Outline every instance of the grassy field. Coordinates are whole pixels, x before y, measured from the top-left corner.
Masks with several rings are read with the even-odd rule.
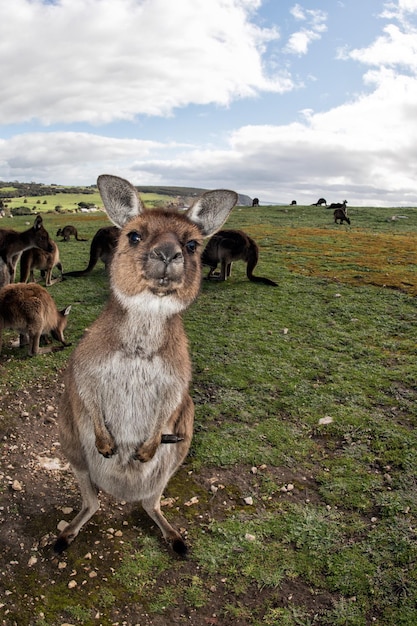
[[[176,559],[160,539],[160,533],[138,509],[103,497],[103,508],[85,528],[64,557],[56,560],[49,549],[59,521],[73,517],[64,507],[79,508],[78,490],[68,469],[39,467],[39,458],[60,458],[54,415],[59,397],[61,372],[72,349],[31,359],[6,344],[0,359],[1,512],[3,555],[0,559],[0,624],[22,626],[172,624],[276,626],[415,626],[417,610],[417,394],[416,377],[417,209],[348,208],[352,227],[335,225],[328,208],[298,207],[235,208],[226,226],[243,229],[256,239],[260,247],[260,262],[254,273],[278,281],[278,288],[249,283],[243,263],[236,263],[228,283],[203,282],[200,298],[185,315],[194,369],[192,394],[196,407],[195,435],[188,460],[167,487],[164,504],[168,518],[186,533],[191,551],[187,560]],[[108,293],[107,278],[101,264],[88,277],[66,280],[49,288],[59,306],[73,305],[66,335],[74,347],[85,329],[99,314]],[[57,229],[71,222],[89,240],[107,221],[103,213],[84,215],[45,214],[44,223],[53,237]],[[58,243],[66,272],[87,265],[90,242]],[[13,227],[23,231],[32,218],[13,218]],[[16,335],[6,331],[6,343]]]

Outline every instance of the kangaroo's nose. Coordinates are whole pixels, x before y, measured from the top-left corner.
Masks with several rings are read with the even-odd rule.
[[[151,258],[155,259],[163,262],[166,266],[173,262],[182,261],[183,257],[182,251],[179,243],[176,238],[166,235],[163,240],[159,240],[155,244],[151,250],[150,254]]]

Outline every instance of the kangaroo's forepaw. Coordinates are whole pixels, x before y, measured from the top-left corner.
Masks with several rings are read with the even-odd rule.
[[[109,458],[115,454],[116,450],[116,445],[112,437],[110,435],[107,437],[96,437],[96,447],[99,453],[106,458]]]
[[[143,463],[150,461],[154,456],[161,441],[161,437],[156,438],[144,443],[137,448],[135,455],[135,459],[136,459]]]

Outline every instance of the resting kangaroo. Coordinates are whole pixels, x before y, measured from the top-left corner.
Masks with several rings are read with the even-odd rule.
[[[69,276],[74,277],[84,276],[91,272],[97,263],[99,259],[104,263],[107,270],[117,244],[120,232],[119,228],[115,226],[111,226],[101,228],[97,231],[92,240],[90,248],[90,260],[86,269],[68,272],[64,274],[65,277]]]
[[[17,330],[20,334],[20,346],[28,344],[28,352],[30,356],[60,350],[64,347],[71,345],[65,342],[63,332],[67,324],[67,317],[70,311],[70,306],[59,312],[54,301],[46,289],[39,285],[32,283],[27,284],[17,283],[5,286],[0,292],[0,353],[2,348],[2,331],[7,328]],[[61,342],[64,346],[50,346],[39,348],[40,335],[52,333],[53,338]]]
[[[71,357],[65,375],[65,388],[60,405],[59,424],[61,447],[73,468],[82,496],[82,509],[57,538],[54,549],[60,553],[73,541],[81,528],[99,508],[98,490],[106,491],[119,500],[141,501],[144,509],[162,531],[163,536],[177,553],[184,555],[187,549],[183,538],[167,521],[160,508],[160,499],[166,485],[187,454],[193,431],[194,407],[189,391],[191,368],[186,336],[180,314],[197,298],[201,281],[201,249],[203,238],[211,235],[223,224],[237,200],[237,193],[223,190],[207,192],[184,213],[162,210],[145,210],[134,187],[127,180],[103,174],[98,179],[98,186],[108,216],[120,229],[120,237],[110,268],[110,298],[103,312],[86,333]]]
[[[230,277],[232,264],[235,261],[241,260],[247,263],[247,277],[250,281],[261,283],[277,287],[277,283],[267,278],[254,276],[253,271],[258,262],[259,254],[259,248],[255,241],[248,235],[242,231],[238,230],[221,230],[214,235],[209,241],[202,255],[202,264],[210,267],[208,278],[212,278],[223,281]],[[220,275],[213,275],[219,263],[221,264]]]
[[[71,235],[74,236],[77,241],[87,241],[87,239],[79,238],[77,229],[73,226],[72,225],[68,225],[63,228],[58,230],[56,234],[56,236],[61,236],[64,238],[61,240],[66,242],[70,240]]]
[[[42,276],[45,276],[45,282],[46,286],[50,286],[62,279],[63,273],[63,268],[59,256],[59,250],[57,244],[51,240],[52,248],[53,248],[51,252],[47,252],[38,248],[32,248],[23,252],[20,259],[20,282],[25,283],[29,280],[30,282],[34,282],[34,269],[39,269]],[[53,279],[52,276],[53,267],[57,267],[60,272],[60,277]]]
[[[7,265],[10,275],[10,282],[14,283],[15,277],[15,272],[17,263],[22,252],[31,248],[37,247],[48,252],[52,252],[52,241],[49,237],[48,233],[44,228],[41,216],[37,216],[33,226],[28,230],[21,232],[9,229],[0,229],[0,256]]]

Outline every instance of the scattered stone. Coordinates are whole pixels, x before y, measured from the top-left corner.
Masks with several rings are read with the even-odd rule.
[[[28,562],[28,567],[31,567],[36,564],[38,560],[37,557],[36,557],[32,555],[29,559]]]
[[[250,496],[246,497],[244,499],[245,504],[249,505],[253,505],[253,498]]]
[[[321,425],[325,425],[330,424],[333,422],[333,418],[332,417],[327,415],[322,418],[319,419],[318,424]]]
[[[77,581],[73,580],[71,580],[70,582],[69,580],[68,587],[70,589],[75,588],[77,585]]]
[[[245,534],[245,539],[248,541],[252,542],[256,540],[256,539],[255,535],[248,533]]]
[[[18,492],[22,491],[23,487],[21,482],[17,480],[14,480],[11,486],[13,491],[17,491]]]
[[[199,501],[198,497],[194,496],[188,501],[183,504],[186,504],[184,505],[188,507],[198,503]]]
[[[61,533],[68,525],[68,522],[66,520],[62,520],[58,523],[57,528]]]

